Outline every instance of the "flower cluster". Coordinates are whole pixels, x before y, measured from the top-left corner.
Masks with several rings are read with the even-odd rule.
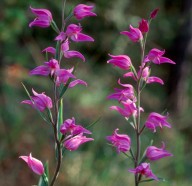
[[[125,154],[129,152],[134,162],[135,169],[129,169],[129,173],[130,172],[135,174],[136,185],[140,184],[143,174],[146,178],[150,178],[155,180],[159,180],[157,176],[153,174],[150,167],[150,163],[144,162],[143,160],[147,159],[152,161],[160,159],[169,156],[173,155],[164,149],[165,147],[164,142],[162,148],[158,148],[154,146],[148,146],[144,152],[142,160],[140,158],[140,138],[143,131],[146,128],[152,131],[152,132],[156,132],[158,127],[162,128],[165,127],[171,128],[171,125],[167,122],[168,117],[155,112],[151,112],[148,117],[145,123],[141,124],[141,112],[144,112],[144,110],[141,106],[140,101],[141,93],[146,85],[147,84],[155,83],[164,84],[163,80],[155,76],[151,76],[151,70],[152,64],[161,64],[166,63],[175,64],[175,62],[168,58],[163,56],[165,52],[164,50],[160,50],[155,48],[151,49],[147,55],[145,55],[145,48],[147,36],[150,26],[150,22],[157,16],[158,9],[155,9],[151,14],[149,20],[142,19],[139,23],[138,28],[134,28],[131,24],[128,31],[123,31],[119,33],[126,36],[133,42],[139,42],[141,46],[141,55],[142,61],[137,71],[130,58],[130,57],[124,54],[119,55],[115,55],[109,54],[110,59],[106,62],[108,63],[113,65],[113,66],[121,69],[127,71],[123,76],[125,78],[130,78],[134,80],[136,85],[134,86],[130,84],[122,84],[119,78],[118,83],[122,88],[115,88],[115,92],[111,94],[106,98],[111,99],[119,100],[118,101],[121,106],[111,106],[110,109],[116,111],[128,121],[131,125],[135,131],[136,135],[136,142],[137,146],[135,152],[131,149],[131,141],[130,137],[126,134],[118,134],[116,128],[112,135],[105,138],[116,148],[118,153],[122,152]]]
[[[63,9],[62,25],[60,30],[54,21],[52,14],[49,10],[45,9],[38,9],[30,7],[30,9],[36,17],[29,25],[29,27],[37,27],[46,28],[51,26],[56,33],[55,37],[53,39],[55,43],[55,47],[49,46],[42,50],[42,53],[45,53],[45,60],[42,65],[36,67],[29,72],[29,75],[33,76],[35,75],[47,77],[52,81],[53,85],[53,93],[52,98],[48,96],[44,93],[37,93],[33,88],[32,91],[33,95],[30,95],[25,86],[24,87],[26,90],[30,99],[22,101],[21,103],[30,105],[33,108],[37,110],[40,115],[48,124],[52,125],[53,132],[56,146],[55,150],[57,155],[57,164],[54,175],[50,184],[53,186],[58,175],[62,160],[63,156],[62,152],[64,148],[65,149],[72,151],[76,150],[84,143],[95,140],[92,138],[87,138],[85,134],[91,134],[91,132],[80,125],[76,125],[75,118],[67,119],[63,122],[63,107],[62,100],[65,92],[68,88],[72,88],[79,84],[87,86],[86,82],[80,79],[75,76],[75,67],[67,68],[62,67],[64,66],[63,59],[78,58],[84,62],[85,62],[85,57],[78,51],[72,50],[70,46],[71,42],[92,42],[95,40],[93,38],[83,33],[82,32],[82,26],[78,24],[69,23],[69,20],[73,17],[77,20],[81,20],[86,17],[93,16],[97,16],[93,11],[94,7],[93,5],[89,6],[84,4],[80,4],[73,8],[73,12],[64,19],[64,6]],[[32,157],[31,153],[29,156],[20,156],[20,158],[24,160],[32,170],[34,172],[39,175],[43,175],[42,179],[47,183],[45,185],[49,185],[48,183],[49,179],[44,170],[44,166],[42,162]]]

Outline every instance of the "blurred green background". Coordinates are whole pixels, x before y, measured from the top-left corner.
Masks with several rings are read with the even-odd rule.
[[[136,0],[97,0],[88,2],[96,4],[97,17],[87,18],[81,22],[84,32],[95,38],[95,43],[73,43],[72,48],[83,53],[87,59],[87,63],[80,62],[77,73],[78,77],[88,82],[89,86],[85,88],[80,86],[68,91],[64,100],[64,119],[74,116],[78,122],[86,126],[101,117],[100,121],[92,128],[94,142],[83,145],[75,152],[66,152],[57,185],[74,186],[108,186],[133,185],[134,176],[127,171],[132,165],[131,161],[121,154],[117,155],[114,149],[107,145],[105,136],[110,135],[117,126],[122,134],[126,132],[134,138],[134,132],[124,119],[115,112],[109,110],[108,107],[118,102],[107,100],[106,96],[110,94],[117,85],[117,80],[125,72],[106,64],[109,54],[128,54],[131,58],[133,63],[138,67],[139,55],[139,46],[130,42],[126,37],[119,34],[120,31],[128,30],[129,23],[136,27],[141,18],[147,18],[152,10],[159,6],[160,10],[156,19],[152,22],[147,45],[147,51],[155,47],[166,50],[166,56],[175,61],[177,65],[170,65],[152,66],[152,74],[160,77],[166,82],[164,87],[154,84],[147,87],[142,95],[142,106],[145,110],[143,117],[143,123],[149,112],[153,111],[161,113],[168,109],[172,129],[163,129],[152,135],[147,129],[142,137],[143,149],[149,144],[151,138],[154,139],[154,144],[160,147],[163,140],[167,145],[167,149],[173,153],[175,157],[162,159],[157,162],[152,163],[153,172],[157,175],[166,179],[164,183],[143,183],[143,185],[176,186],[190,186],[192,181],[192,150],[191,146],[192,136],[191,116],[192,112],[192,78],[191,67],[192,57],[191,53],[192,49],[191,37],[192,33],[192,4],[191,0],[150,0],[146,1]],[[26,155],[32,152],[34,156],[43,161],[51,160],[51,174],[55,165],[53,160],[54,152],[53,136],[50,127],[43,122],[34,110],[24,105],[20,105],[21,101],[28,98],[20,82],[24,82],[29,89],[33,88],[38,92],[45,92],[50,96],[52,88],[48,79],[41,77],[29,77],[27,72],[36,66],[42,64],[45,60],[41,50],[48,46],[54,46],[55,33],[51,29],[29,28],[28,24],[34,17],[29,10],[29,6],[37,8],[48,8],[52,13],[55,21],[60,25],[61,19],[61,0],[48,0],[44,1],[32,0],[0,0],[0,42],[1,46],[0,53],[0,115],[0,186],[23,186],[37,184],[38,176],[34,175],[22,161],[18,159],[19,155]],[[86,1],[67,0],[67,12],[79,3],[86,3]],[[67,62],[68,66],[79,61],[75,59],[71,63]],[[121,78],[122,82],[130,82],[130,80]],[[74,23],[78,23],[75,19],[71,19]]]

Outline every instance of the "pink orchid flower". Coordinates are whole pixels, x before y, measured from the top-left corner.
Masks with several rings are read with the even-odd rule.
[[[82,59],[85,63],[85,58],[81,53],[77,51],[69,50],[69,42],[67,38],[66,41],[61,45],[61,49],[63,53],[65,58],[71,58],[76,57]]]
[[[33,20],[35,21],[32,21],[29,25],[29,27],[35,26],[45,28],[50,26],[53,19],[52,20],[52,15],[50,11],[46,9],[37,9],[30,7],[30,8],[32,12],[33,13],[38,17]]]
[[[87,138],[85,135],[84,137],[82,132],[81,134],[79,134],[71,138],[66,140],[65,142],[64,140],[64,144],[63,144],[65,148],[69,150],[69,151],[73,151],[78,149],[80,145],[83,145],[81,144],[91,141],[95,140],[92,138]]]
[[[94,40],[93,38],[89,36],[82,33],[81,34],[82,29],[80,25],[71,24],[67,27],[66,34],[67,36],[71,38],[71,40],[73,40],[75,42],[84,42],[89,41],[93,42]]]
[[[62,42],[66,39],[66,35],[63,31],[59,33],[59,35],[54,39],[57,41],[61,41]]]
[[[151,50],[150,51],[146,57],[145,56],[144,63],[152,61],[154,64],[160,64],[165,63],[176,64],[175,62],[168,58],[164,57],[161,57],[164,55],[165,51],[162,51],[158,49],[155,48]]]
[[[134,42],[137,42],[143,39],[143,36],[141,32],[138,28],[135,28],[130,25],[130,31],[124,31],[120,32],[120,34],[125,35],[128,37],[130,37],[128,38]]]
[[[29,156],[20,156],[19,158],[23,159],[27,164],[31,170],[35,173],[39,175],[42,175],[44,172],[44,167],[42,163],[42,162],[37,159],[31,156],[33,155],[30,153]]]
[[[72,73],[74,69],[75,68],[70,68],[72,69],[61,69],[57,70],[55,74],[56,74],[57,78],[56,79],[56,85],[59,86],[61,85],[59,84],[63,84],[66,85],[66,84],[70,78],[75,78],[75,77]]]
[[[158,160],[165,157],[169,156],[173,156],[172,154],[165,150],[164,151],[165,147],[165,145],[166,144],[162,143],[162,147],[160,148],[158,148],[154,146],[149,146],[146,150],[146,155],[148,159],[152,161],[154,160]]]
[[[75,120],[75,119],[73,116],[72,119],[68,119],[64,121],[65,122],[61,125],[60,130],[60,132],[65,135],[65,133],[66,135],[69,131],[71,135],[77,135],[81,133],[90,134],[92,134],[90,131],[84,128],[80,125],[76,125]]]
[[[154,76],[150,76],[149,78],[150,72],[150,71],[149,67],[145,67],[143,70],[140,66],[140,69],[137,74],[137,78],[135,75],[133,72],[129,72],[125,74],[124,73],[124,77],[130,77],[136,81],[138,80],[138,78],[142,78],[147,84],[156,83],[160,83],[158,84],[164,85],[164,83],[162,79],[158,77]]]
[[[31,96],[32,101],[30,100],[25,100],[21,102],[23,104],[27,104],[32,106],[32,107],[37,109],[42,112],[47,108],[50,108],[48,109],[52,108],[52,102],[51,98],[47,96],[43,93],[39,94],[32,89],[32,91],[34,95],[35,96]]]
[[[114,66],[116,66],[124,70],[126,70],[130,69],[131,63],[131,59],[126,55],[113,55],[109,54],[109,56],[112,58],[106,62],[109,63],[113,65]]]
[[[145,127],[146,127],[154,132],[156,132],[156,127],[161,127],[159,128],[166,127],[171,128],[171,126],[167,121],[167,116],[164,116],[154,112],[153,112],[151,113],[150,113],[148,117],[146,122],[145,123]]]
[[[80,4],[78,5],[74,8],[73,13],[76,19],[80,20],[86,17],[93,16],[98,16],[93,12],[92,11],[94,8],[94,6],[89,6],[84,4]]]
[[[117,148],[117,152],[120,153],[120,152],[124,152],[124,153],[130,150],[131,142],[131,140],[129,136],[125,134],[119,134],[116,132],[120,129],[117,128],[117,130],[116,128],[112,136],[107,136],[106,139],[110,142],[111,142],[113,146]]]
[[[110,108],[111,110],[115,110],[121,114],[123,116],[128,118],[132,116],[136,116],[137,114],[137,109],[136,104],[132,101],[128,99],[128,100],[120,102],[123,104],[124,108],[122,108],[118,106],[111,106]]]
[[[56,59],[52,59],[48,62],[44,62],[44,65],[39,66],[32,70],[31,70],[29,74],[31,75],[35,75],[48,76],[50,74],[52,77],[54,73],[59,69],[59,65],[57,60]]]
[[[145,176],[146,178],[150,178],[155,180],[158,181],[159,181],[158,177],[152,173],[152,170],[150,168],[150,164],[148,163],[143,163],[141,164],[134,169],[129,169],[129,172],[136,174],[140,174]]]
[[[110,99],[114,99],[119,101],[119,102],[128,100],[129,99],[133,101],[134,103],[136,100],[136,99],[133,86],[130,84],[123,84],[120,82],[120,78],[118,81],[118,84],[124,87],[124,89],[119,89],[115,88],[114,91],[115,89],[115,93],[111,94],[106,98]]]

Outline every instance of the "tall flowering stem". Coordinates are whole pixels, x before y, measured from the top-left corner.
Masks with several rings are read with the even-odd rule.
[[[151,21],[156,17],[158,10],[159,9],[155,9],[151,14],[149,20],[142,19],[137,29],[130,25],[130,31],[122,31],[121,34],[127,36],[131,41],[136,43],[140,43],[141,49],[140,55],[141,57],[141,61],[140,66],[136,68],[129,57],[130,56],[124,55],[119,55],[115,56],[110,54],[111,59],[106,62],[111,64],[123,70],[129,70],[122,76],[126,78],[131,78],[135,81],[135,85],[127,84],[122,84],[119,78],[118,83],[122,88],[116,88],[114,93],[108,96],[108,99],[116,99],[124,108],[117,106],[111,106],[110,109],[115,110],[126,119],[133,128],[135,132],[135,139],[131,139],[127,134],[117,134],[117,128],[113,135],[106,138],[117,150],[118,153],[122,153],[131,159],[133,163],[134,168],[128,170],[135,175],[135,186],[140,186],[138,185],[142,182],[155,180],[158,181],[162,180],[156,176],[151,170],[150,165],[147,161],[159,160],[160,159],[169,156],[173,155],[164,149],[165,147],[164,142],[162,148],[158,148],[154,146],[150,146],[146,147],[145,151],[141,153],[141,138],[145,127],[155,133],[157,127],[166,127],[171,128],[171,125],[167,121],[167,116],[164,116],[155,112],[150,113],[145,123],[142,123],[142,113],[144,110],[141,106],[141,94],[143,90],[147,84],[155,83],[164,84],[163,80],[158,77],[154,76],[150,76],[152,63],[156,64],[160,64],[165,63],[175,64],[175,62],[170,59],[163,56],[165,52],[155,48],[151,49],[147,55],[145,53],[146,43]],[[131,141],[136,140],[136,147],[131,147]],[[115,134],[118,137],[114,138]],[[118,136],[123,136],[121,138]],[[129,139],[131,140],[124,140]]]
[[[66,0],[63,0],[62,7],[62,19],[61,30],[54,21],[52,14],[49,10],[45,9],[30,8],[32,12],[37,17],[28,25],[31,27],[39,27],[44,28],[51,27],[56,34],[54,39],[55,47],[49,46],[42,51],[45,55],[46,61],[42,65],[38,66],[30,71],[29,75],[35,75],[49,77],[53,86],[52,93],[52,99],[44,93],[38,93],[32,89],[33,95],[30,94],[25,85],[23,85],[30,99],[22,101],[22,104],[26,104],[29,105],[36,110],[45,122],[52,126],[53,135],[54,135],[56,166],[52,178],[49,178],[48,169],[48,164],[44,164],[39,160],[31,156],[31,152],[29,156],[20,156],[20,158],[26,162],[33,172],[41,176],[38,186],[51,186],[55,185],[57,179],[61,168],[64,150],[74,151],[78,149],[81,144],[94,140],[85,136],[92,133],[81,125],[76,124],[75,118],[63,120],[63,100],[65,97],[65,93],[67,89],[71,89],[78,85],[88,86],[86,82],[76,77],[75,73],[77,65],[68,69],[64,68],[66,61],[63,59],[77,58],[85,63],[85,57],[79,52],[74,50],[70,50],[70,42],[94,42],[93,38],[83,33],[82,32],[82,28],[80,24],[78,25],[70,23],[72,17],[78,20],[91,16],[96,16],[96,14],[92,12],[94,7],[83,4],[80,4],[74,7],[73,12],[65,17],[65,12]]]

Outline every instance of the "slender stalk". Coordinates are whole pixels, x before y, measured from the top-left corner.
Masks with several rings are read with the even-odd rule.
[[[63,0],[62,11],[62,26],[61,31],[64,31],[65,23],[65,16],[64,18],[65,14],[64,16],[65,12],[65,8],[66,0]]]
[[[54,109],[55,113],[54,124],[53,128],[54,130],[54,136],[56,145],[57,157],[57,164],[54,175],[51,182],[50,186],[53,186],[59,174],[60,166],[61,168],[62,158],[62,152],[61,145],[58,134],[58,103],[59,101],[57,97],[57,90],[56,83],[54,83]]]
[[[135,168],[139,165],[140,157],[141,145],[140,136],[142,132],[144,129],[144,127],[142,127],[141,131],[140,128],[141,113],[140,109],[141,103],[140,104],[141,94],[141,87],[142,89],[141,85],[142,81],[141,80],[142,73],[144,68],[143,63],[145,52],[146,36],[145,36],[143,41],[141,41],[141,74],[138,80],[137,85],[137,106],[138,112],[137,117],[136,128],[135,133],[136,131],[136,147],[137,145],[136,149],[135,164]],[[139,184],[140,179],[139,174],[135,174],[135,186],[138,186]]]

